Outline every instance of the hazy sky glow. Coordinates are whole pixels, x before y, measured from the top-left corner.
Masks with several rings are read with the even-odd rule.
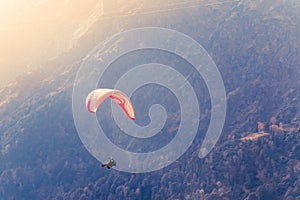
[[[118,17],[122,18],[126,16],[138,16],[142,13],[158,14],[164,11],[178,10],[178,8],[184,8],[197,7],[203,4],[204,6],[221,2],[214,0],[209,1],[201,0],[196,1],[192,0],[167,0],[163,1],[133,0],[76,0],[0,0],[0,88],[5,87],[9,82],[13,82],[17,77],[25,72],[42,66],[50,59],[54,58],[63,52],[75,45],[80,37],[84,35],[102,15],[105,19]],[[233,2],[238,0],[231,0]]]
[[[103,14],[103,5],[102,1],[96,0],[89,0],[85,1],[77,0],[50,0],[0,0],[0,69],[1,73],[0,78],[0,87],[4,86],[15,79],[16,77],[24,72],[36,67],[46,60],[54,57],[72,46],[76,39],[76,34],[80,33],[88,29],[95,19]]]

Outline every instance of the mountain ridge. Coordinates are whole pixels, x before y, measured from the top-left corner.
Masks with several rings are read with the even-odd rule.
[[[296,199],[299,195],[300,180],[299,141],[300,114],[299,69],[299,53],[300,43],[297,37],[299,33],[299,18],[293,18],[291,23],[289,19],[295,14],[280,8],[286,1],[271,1],[267,4],[245,0],[232,7],[230,12],[217,6],[204,11],[208,13],[219,12],[219,19],[226,18],[218,23],[208,24],[209,34],[203,29],[192,29],[203,22],[194,16],[203,16],[198,13],[202,8],[192,10],[189,15],[185,12],[172,21],[168,16],[164,16],[167,22],[173,22],[163,26],[182,30],[195,38],[207,48],[222,74],[227,94],[228,107],[225,126],[221,138],[211,153],[203,159],[198,159],[198,151],[202,138],[198,136],[186,153],[171,165],[159,171],[143,174],[130,174],[101,168],[99,162],[88,153],[79,139],[74,125],[71,104],[73,82],[84,57],[94,42],[118,29],[122,30],[129,27],[147,24],[160,26],[164,22],[154,22],[159,17],[149,15],[145,20],[135,24],[139,19],[122,24],[122,20],[106,33],[101,33],[98,39],[95,38],[103,21],[96,23],[71,51],[49,62],[47,68],[35,71],[20,78],[17,83],[0,91],[0,139],[1,143],[0,166],[0,195],[7,199],[162,199],[249,199]],[[272,134],[252,140],[241,141],[240,139],[258,131],[257,122],[264,122],[264,131]],[[202,134],[209,121],[210,112],[204,111],[203,121],[198,132]],[[276,132],[270,125],[279,125],[281,121],[288,129]],[[109,30],[109,25],[105,25],[101,31]],[[206,95],[203,103],[209,104]],[[187,15],[190,22],[185,24]],[[208,20],[214,18],[212,13]],[[57,66],[55,71],[52,66]]]

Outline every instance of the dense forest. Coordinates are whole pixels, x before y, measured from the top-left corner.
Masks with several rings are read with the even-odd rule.
[[[300,198],[300,49],[300,19],[299,12],[300,6],[297,1],[273,0],[256,1],[242,0],[237,2],[202,6],[199,4],[179,9],[168,9],[164,12],[154,13],[146,2],[136,11],[125,7],[124,12],[111,18],[99,19],[73,48],[58,57],[51,60],[42,68],[23,75],[15,82],[0,90],[0,199],[189,199],[204,199],[208,200],[227,199],[279,199],[293,200]],[[197,136],[190,147],[178,160],[161,170],[145,173],[129,173],[101,168],[101,163],[88,152],[80,140],[73,120],[72,109],[72,96],[73,82],[85,56],[95,44],[102,41],[112,33],[143,26],[156,26],[174,29],[183,32],[201,43],[215,62],[223,78],[227,99],[227,111],[225,123],[221,137],[211,152],[203,159],[198,158],[198,151],[210,119],[210,102],[205,83],[194,74],[189,76],[189,80],[195,88],[204,88],[201,101],[202,114]],[[130,55],[131,61],[141,57],[146,59],[143,55],[148,54],[171,65],[178,64],[170,59],[172,55],[164,55],[160,57],[157,53],[146,50],[138,54]],[[175,124],[169,123],[165,130],[173,133]],[[176,116],[181,113],[179,109],[171,112]],[[159,145],[162,141],[154,141],[153,146]],[[137,107],[143,106],[136,100]],[[143,9],[148,12],[142,13]]]

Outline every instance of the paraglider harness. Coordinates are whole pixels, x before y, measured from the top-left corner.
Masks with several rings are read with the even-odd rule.
[[[109,169],[114,166],[116,166],[116,162],[113,158],[109,158],[111,159],[106,163],[101,164],[102,167],[106,167],[105,166]]]

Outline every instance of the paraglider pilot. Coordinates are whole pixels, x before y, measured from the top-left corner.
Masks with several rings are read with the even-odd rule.
[[[109,169],[114,166],[116,166],[116,161],[112,158],[111,157],[107,163],[102,163],[101,166],[104,167],[105,167],[105,166]]]

